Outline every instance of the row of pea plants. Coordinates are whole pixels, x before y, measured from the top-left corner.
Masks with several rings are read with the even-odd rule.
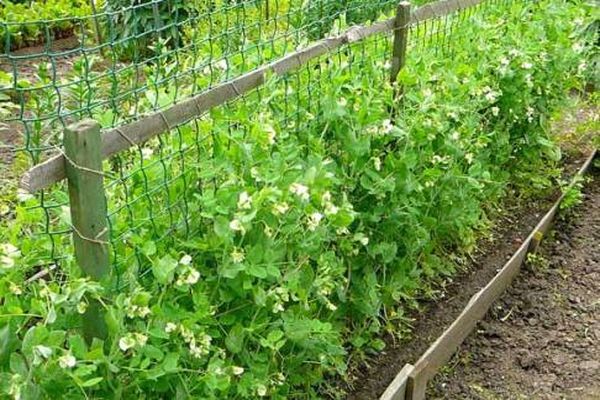
[[[22,198],[14,218],[0,229],[0,392],[14,399],[61,398],[315,398],[344,396],[336,377],[347,378],[350,364],[384,348],[383,332],[404,336],[409,329],[408,313],[418,309],[419,299],[433,298],[476,246],[476,240],[492,223],[500,202],[509,195],[534,196],[552,185],[560,152],[547,133],[547,119],[562,104],[569,89],[580,86],[587,73],[586,57],[592,43],[583,35],[593,10],[583,2],[545,0],[535,3],[496,4],[459,27],[450,54],[438,55],[427,47],[409,48],[409,62],[398,78],[405,91],[397,118],[389,119],[394,88],[385,83],[389,65],[381,56],[381,41],[374,41],[303,70],[285,85],[275,80],[262,92],[183,128],[179,142],[157,141],[146,144],[142,156],[148,181],[159,181],[165,165],[152,160],[187,145],[214,157],[187,157],[185,179],[170,182],[165,197],[185,193],[187,206],[194,215],[192,237],[159,241],[152,229],[131,229],[132,221],[117,217],[112,227],[115,232],[131,231],[127,239],[113,245],[118,256],[137,253],[120,271],[121,286],[118,294],[81,276],[72,257],[62,261],[60,279],[38,279],[25,284],[48,240],[28,235],[37,222],[26,206],[35,200]],[[86,343],[80,333],[80,315],[88,306],[86,298],[97,298],[103,306],[109,333],[107,340]],[[127,189],[111,186],[106,192],[114,210],[146,190],[141,180],[132,179]],[[309,84],[318,95],[318,108],[304,90]],[[210,138],[200,143],[194,140],[198,132],[211,132]],[[294,118],[289,118],[288,101],[294,106]],[[131,214],[145,215],[146,210],[132,210]],[[317,68],[325,72],[314,81]],[[129,208],[150,206],[139,203]]]

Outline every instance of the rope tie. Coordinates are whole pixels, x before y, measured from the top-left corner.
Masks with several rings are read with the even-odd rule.
[[[75,226],[71,224],[71,227],[74,233],[82,240],[93,243],[101,245],[107,245],[110,243],[107,241],[102,240],[99,238],[108,232],[108,230],[106,227],[101,231],[93,238],[88,237],[82,234]]]
[[[170,124],[166,117],[162,111],[161,111],[158,113],[164,123],[167,130],[168,131],[170,131],[174,128],[171,128]]]
[[[136,143],[128,136],[124,133],[120,127],[113,129],[124,139],[132,146],[136,146]]]
[[[237,95],[238,96],[242,96],[241,92],[238,89],[235,82],[236,81],[232,81],[230,84],[232,87],[234,91]]]
[[[67,155],[60,147],[56,147],[65,159],[70,165],[72,167],[78,170],[86,172],[97,175],[103,177],[108,177],[112,178],[112,175],[106,173],[102,171],[97,170],[82,166],[78,164]]]

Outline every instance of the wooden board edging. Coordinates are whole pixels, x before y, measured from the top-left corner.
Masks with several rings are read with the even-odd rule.
[[[396,376],[392,382],[388,387],[379,399],[380,400],[405,400],[406,388],[409,375],[413,372],[414,367],[410,364],[406,364]]]

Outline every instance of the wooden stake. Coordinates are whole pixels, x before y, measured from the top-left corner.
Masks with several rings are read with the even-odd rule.
[[[398,75],[401,70],[405,65],[406,61],[406,52],[409,26],[411,19],[411,4],[407,1],[403,1],[398,4],[394,25],[394,33],[393,54],[390,80],[393,85],[397,81]]]
[[[86,120],[66,128],[64,132],[65,168],[68,181],[71,219],[76,261],[85,274],[97,282],[109,277],[109,258],[107,238],[108,234],[108,228],[106,219],[107,209],[103,183],[102,164],[102,144],[99,124],[92,120]],[[88,311],[83,316],[83,323],[84,335],[89,342],[95,337],[106,338],[106,327],[101,312],[101,307],[97,302],[89,301]]]

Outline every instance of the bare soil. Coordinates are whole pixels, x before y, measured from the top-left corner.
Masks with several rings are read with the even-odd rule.
[[[533,258],[517,280],[463,345],[450,363],[445,373],[435,379],[430,385],[430,399],[479,399],[484,400],[507,399],[600,399],[600,172],[596,170],[595,177],[586,187],[582,204],[557,223],[553,237],[547,238],[538,254]]]

